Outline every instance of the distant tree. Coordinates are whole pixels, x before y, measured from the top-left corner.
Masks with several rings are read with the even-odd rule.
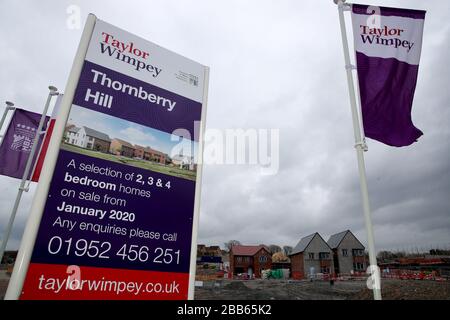
[[[395,258],[405,258],[407,255],[405,251],[396,251],[394,254]]]
[[[228,251],[230,251],[232,246],[237,245],[241,245],[240,241],[236,240],[229,240],[228,242],[224,243],[225,247]]]
[[[282,251],[281,247],[277,245],[271,244],[270,246],[269,244],[269,249],[271,254],[273,254],[277,252],[282,252]]]
[[[379,253],[378,251],[377,258],[380,259],[381,261],[390,260],[396,258],[395,254],[393,252],[389,251],[380,251]]]
[[[288,257],[282,252],[277,252],[272,255],[272,262],[286,262],[288,261]]]
[[[287,245],[283,246],[283,251],[286,256],[290,256],[288,255],[293,251],[293,247],[291,246],[285,246]]]
[[[431,249],[429,252],[430,255],[450,255],[450,250],[440,249]]]

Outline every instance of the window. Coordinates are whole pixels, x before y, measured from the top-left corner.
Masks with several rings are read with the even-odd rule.
[[[352,251],[352,255],[355,256],[364,256],[364,250],[360,249],[353,249]]]
[[[322,266],[320,270],[321,273],[325,274],[329,274],[330,272],[330,268],[326,266]]]
[[[329,259],[329,253],[325,252],[320,252],[319,255],[319,259],[324,260]]]
[[[346,249],[342,249],[342,255],[345,257],[349,256],[348,255],[348,250]]]
[[[363,263],[355,262],[357,263],[353,263],[353,269],[356,271],[363,271],[364,269],[364,267]]]
[[[267,262],[267,256],[264,255],[259,257],[259,262],[263,263]]]
[[[249,263],[251,262],[250,257],[246,256],[239,256],[235,257],[236,264],[237,263]]]
[[[314,260],[314,253],[308,253],[309,258],[310,260]]]

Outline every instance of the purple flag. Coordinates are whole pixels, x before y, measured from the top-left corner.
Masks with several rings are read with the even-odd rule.
[[[422,42],[423,28],[425,11],[380,7],[352,4],[352,18],[357,69],[361,100],[361,105],[364,131],[366,136],[392,146],[400,147],[409,145],[415,142],[424,133],[413,125],[411,113],[413,98],[416,85]]]
[[[20,109],[15,109],[12,119],[3,139],[0,146],[0,175],[4,175],[16,178],[22,179],[28,158],[30,154],[31,150],[41,117],[41,114],[36,113]],[[34,157],[34,162],[38,154],[40,144],[42,141],[42,135]],[[45,130],[47,120],[44,124],[43,130]]]

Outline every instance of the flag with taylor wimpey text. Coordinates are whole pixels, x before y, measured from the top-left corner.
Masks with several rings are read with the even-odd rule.
[[[363,125],[366,136],[391,146],[407,146],[415,142],[424,133],[413,125],[411,114],[413,99],[416,86],[421,50],[425,11],[372,6],[352,4],[352,19],[357,70],[361,101]]]

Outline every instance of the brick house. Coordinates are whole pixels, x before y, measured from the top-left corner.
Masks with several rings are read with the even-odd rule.
[[[110,152],[113,154],[117,155],[121,155],[127,157],[133,158],[134,157],[135,147],[131,144],[123,140],[116,138],[114,138],[111,142]]]
[[[134,150],[134,157],[141,159],[144,159],[144,149],[145,147],[138,145],[134,145],[135,149]]]
[[[364,272],[367,265],[365,255],[365,248],[362,244],[350,230],[348,230],[329,236],[328,244],[333,251],[334,270],[336,274],[349,274],[353,272]]]
[[[331,274],[334,269],[331,249],[318,232],[312,234],[301,239],[292,251],[289,256],[291,260],[291,274],[294,279],[304,279],[309,277],[307,276],[313,276],[318,273],[327,274]]]
[[[144,148],[144,159],[162,164],[166,164],[167,159],[168,161],[168,156],[164,153],[153,149],[149,147],[145,147],[147,148]]]
[[[257,278],[261,278],[261,271],[267,269],[271,269],[272,263],[272,258],[269,249],[263,245],[253,246],[235,245],[231,247],[229,255],[230,255],[229,264],[230,262],[230,273],[234,276],[240,273],[246,273],[249,275],[253,275]]]
[[[144,147],[139,145],[135,145],[134,148],[134,157],[142,159],[159,163],[164,164],[166,164],[168,157],[165,153],[155,150],[149,147]]]

